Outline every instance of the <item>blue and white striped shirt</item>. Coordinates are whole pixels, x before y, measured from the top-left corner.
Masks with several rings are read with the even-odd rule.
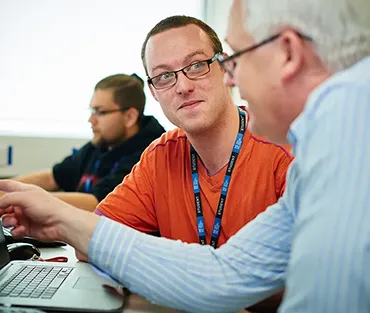
[[[370,312],[370,57],[347,70],[333,76],[313,92],[308,100],[304,111],[292,124],[288,135],[296,158],[290,167],[286,192],[282,198],[242,229],[219,249],[149,236],[102,217],[95,231],[89,247],[89,261],[108,273],[131,290],[156,303],[192,312],[233,312],[249,306],[286,287],[286,295],[280,311],[284,313],[323,312],[327,313]]]

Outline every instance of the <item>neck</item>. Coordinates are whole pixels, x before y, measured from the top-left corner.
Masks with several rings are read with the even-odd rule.
[[[239,115],[238,108],[233,104],[229,109],[225,111],[223,115],[217,123],[217,126],[212,128],[205,132],[199,135],[199,134],[194,135],[187,133],[188,138],[208,172],[209,175],[213,175],[220,171],[228,162],[232,151],[239,128]]]
[[[124,141],[125,141],[134,136],[140,131],[140,128],[138,123],[134,123],[136,124],[126,130],[126,135]]]
[[[109,151],[110,150],[118,146],[129,139],[130,138],[134,136],[139,133],[140,129],[140,126],[137,124],[135,124],[135,125],[128,129],[126,129],[126,131],[125,135],[123,139],[119,141],[114,144],[108,146]]]

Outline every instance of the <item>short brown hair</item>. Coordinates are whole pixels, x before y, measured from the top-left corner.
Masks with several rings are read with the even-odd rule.
[[[143,115],[146,99],[144,91],[144,82],[138,75],[134,74],[130,75],[122,74],[116,74],[104,78],[97,83],[94,90],[101,89],[113,89],[113,97],[114,101],[121,109],[130,108],[132,107],[137,109],[139,113],[139,116]]]
[[[149,77],[147,70],[145,56],[146,46],[149,39],[153,36],[160,33],[170,29],[177,28],[193,24],[201,28],[208,36],[210,40],[213,47],[214,53],[221,52],[223,51],[222,44],[218,36],[214,30],[208,25],[202,21],[196,18],[188,16],[182,15],[174,15],[176,16],[171,16],[164,19],[155,25],[149,32],[146,37],[142,46],[141,53],[141,57],[143,65],[146,73]]]

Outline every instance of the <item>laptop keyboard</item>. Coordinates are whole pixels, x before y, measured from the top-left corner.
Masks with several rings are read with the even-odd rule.
[[[51,299],[60,286],[72,271],[73,267],[63,267],[55,266],[57,267],[37,265],[28,265],[21,268],[15,273],[4,283],[0,285],[0,297],[9,297],[34,298]]]

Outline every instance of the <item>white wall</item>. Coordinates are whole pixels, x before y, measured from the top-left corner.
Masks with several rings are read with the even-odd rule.
[[[14,176],[32,171],[49,168],[54,164],[66,156],[71,154],[73,148],[79,148],[87,141],[86,139],[68,138],[53,138],[31,137],[9,136],[0,137],[0,160],[7,159],[7,148],[10,144],[13,149],[13,161],[11,166],[0,165],[0,177],[9,177]]]
[[[52,165],[71,153],[73,147],[77,148],[84,144],[89,138],[89,134],[74,136],[77,138],[62,138],[56,135],[51,135],[54,137],[43,137],[27,135],[20,136],[4,133],[0,138],[0,177],[4,177],[22,174],[28,172],[51,167]],[[221,40],[226,37],[227,16],[232,0],[198,0],[205,10],[200,14],[204,16],[203,20],[216,30]],[[17,6],[18,4],[25,14],[29,14],[28,10],[32,4],[38,3],[39,6],[43,0],[32,1],[24,0],[0,0],[0,11],[8,5]],[[147,113],[152,115],[155,110],[160,110],[159,104],[153,101],[150,94],[147,89]],[[16,27],[17,21],[8,16],[7,20],[0,21],[3,28],[3,37],[9,39],[7,33],[6,27]],[[10,166],[3,166],[1,160],[6,159],[6,149],[10,144],[13,148],[13,164]],[[85,97],[88,101],[94,82],[109,73],[102,73],[100,77],[95,77],[88,82],[88,87],[85,83],[87,89]],[[9,109],[10,103],[1,102],[0,105],[0,115]],[[42,89],[31,89],[27,91],[29,96],[33,92],[42,94]],[[237,104],[243,103],[238,96],[237,90],[234,94]],[[224,49],[230,53],[229,47],[224,42]],[[147,18],[145,15],[136,17],[138,21],[142,18]],[[0,73],[5,66],[4,62],[0,66]],[[12,133],[16,133],[19,130],[15,127]],[[28,3],[25,7],[20,4],[26,2]],[[49,9],[52,4],[47,0]],[[125,18],[125,12],[122,12],[122,18]],[[95,6],[100,1],[96,0],[94,2]],[[0,40],[0,50],[3,41]],[[20,58],[16,62],[23,62]],[[3,81],[10,78],[3,77]],[[21,76],[23,73],[14,73]],[[162,115],[159,120],[164,120]],[[29,108],[32,109],[32,102]],[[12,12],[17,12],[17,10],[12,10]],[[37,99],[32,101],[37,103]],[[103,56],[100,62],[103,62]],[[116,70],[120,71],[121,67]],[[78,10],[82,10],[81,6]],[[160,21],[159,17],[156,21]],[[29,37],[26,41],[30,41]],[[67,1],[71,3],[72,0]],[[52,105],[53,101],[49,103]],[[161,10],[160,6],[157,7]]]
[[[0,68],[0,133],[11,135],[25,134],[27,136],[42,135],[51,136],[85,137],[90,135],[90,127],[87,121],[89,116],[88,108],[94,85],[102,78],[112,74],[121,73],[131,74],[135,72],[145,80],[145,75],[140,56],[141,46],[148,31],[160,20],[173,14],[186,14],[200,17],[203,6],[200,0],[190,0],[178,2],[171,0],[158,0],[154,1],[138,0],[131,2],[119,0],[64,0],[60,1],[38,0],[0,0],[0,49],[1,53]],[[167,129],[173,127],[164,115],[154,99],[148,94],[147,104],[145,113],[155,115]]]
[[[88,108],[94,85],[103,77],[120,72],[129,74],[135,72],[145,79],[140,57],[141,45],[148,31],[160,20],[173,14],[185,14],[201,17],[203,5],[202,0],[190,0],[179,2],[171,0],[137,0],[133,2],[122,0],[63,0],[59,1],[41,0],[0,0],[0,140],[0,177],[16,175],[49,167],[70,153],[73,147],[79,146],[89,139],[91,132],[88,122]],[[168,130],[171,126],[146,86],[147,101],[145,114],[155,116]],[[9,144],[13,147],[13,166],[4,166],[4,161]]]
[[[230,8],[234,0],[204,0],[204,7],[205,8],[204,16],[205,14],[204,21],[214,29],[218,35],[223,44],[224,51],[229,54],[233,54],[230,48],[225,41],[227,30],[227,21],[229,13]],[[247,106],[247,102],[240,98],[238,88],[234,88],[232,92],[233,92],[234,101],[239,105]]]
[[[204,21],[214,29],[222,41],[226,38],[227,21],[228,15],[233,0],[204,0],[204,6],[205,10],[204,15]],[[223,49],[228,48],[226,45]]]

